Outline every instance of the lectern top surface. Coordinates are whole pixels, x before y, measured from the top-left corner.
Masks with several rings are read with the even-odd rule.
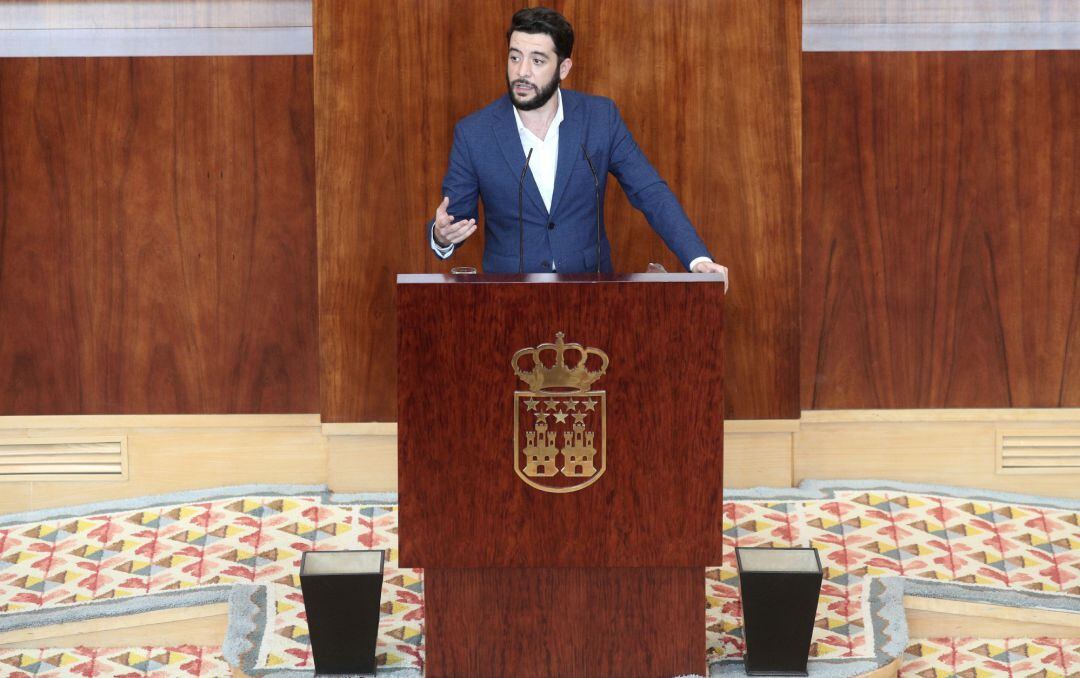
[[[301,566],[301,575],[369,574],[382,573],[383,561],[383,552],[378,550],[373,551],[310,551],[305,553]]]
[[[397,274],[397,284],[451,284],[458,283],[481,284],[539,283],[543,284],[558,283],[673,283],[724,283],[724,276],[719,274],[673,273],[602,274],[590,273],[568,274],[546,273],[535,274]]]
[[[816,550],[811,548],[740,548],[736,549],[740,572],[748,573],[753,572],[781,572],[818,573],[821,568]]]

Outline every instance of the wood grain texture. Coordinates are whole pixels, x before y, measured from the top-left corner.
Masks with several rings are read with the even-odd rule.
[[[434,215],[455,121],[494,99],[506,87],[498,75],[503,62],[504,22],[517,7],[512,2],[493,0],[451,4],[433,1],[403,3],[374,0],[317,0],[314,5],[317,192],[318,227],[321,406],[324,421],[394,421],[396,413],[394,274],[449,269],[450,265],[435,260],[423,237],[423,223]],[[454,265],[480,265],[481,238],[454,256]],[[475,78],[477,71],[493,73],[491,78]]]
[[[1067,50],[1080,48],[1080,3],[1070,0],[950,0],[946,2],[926,2],[906,0],[805,0],[803,17],[803,50],[818,52],[909,51],[972,51]]]
[[[881,478],[912,483],[929,483],[1050,497],[1080,498],[1080,484],[1076,475],[1048,470],[1044,473],[1014,474],[998,472],[997,438],[999,430],[1022,431],[1033,438],[1067,429],[1075,432],[1080,428],[1076,418],[1062,417],[1061,421],[1023,421],[975,417],[968,419],[941,417],[956,410],[917,410],[923,417],[899,421],[888,420],[889,410],[859,410],[864,413],[882,415],[880,420],[824,421],[803,421],[794,441],[792,485],[797,485],[807,479],[826,478],[849,479]],[[985,413],[1008,413],[1013,410],[992,410]],[[1059,409],[1046,409],[1045,414],[1061,413]]]
[[[1080,56],[1075,52],[804,54],[804,187],[801,381],[803,408],[1072,407],[1080,405],[1080,209],[1078,175],[1080,164]]]
[[[0,633],[0,649],[16,648],[99,647],[109,648],[147,646],[165,647],[189,644],[206,647],[220,646],[221,639],[226,635],[229,610],[227,602],[133,613],[123,615],[21,628]]]
[[[1059,22],[1080,20],[1080,5],[1072,0],[949,0],[945,2],[901,0],[804,0],[804,24],[872,24],[895,23],[961,23]]]
[[[235,421],[223,423],[221,416],[189,415],[187,424],[172,425],[152,415],[131,416],[113,422],[103,421],[115,417],[85,417],[85,422],[49,423],[49,417],[36,417],[28,429],[7,429],[5,421],[0,420],[0,436],[9,440],[22,434],[28,439],[126,437],[130,471],[126,482],[58,482],[46,481],[6,483],[0,493],[0,512],[10,513],[121,500],[148,495],[174,493],[203,488],[262,483],[328,484],[327,440],[321,433],[317,415],[310,415],[314,422],[300,423],[308,415],[234,415]]]
[[[567,1],[553,3],[574,25],[577,38],[569,87],[614,98],[639,144],[675,191],[717,259],[731,268],[733,283],[727,304],[732,322],[726,349],[730,380],[725,413],[732,418],[794,418],[798,417],[799,152],[800,3],[679,0],[658,5],[650,0]],[[516,4],[498,0],[472,0],[451,6],[435,2],[399,3],[317,0],[315,4],[315,62],[322,407],[324,421],[392,421],[396,384],[393,372],[393,274],[401,272],[446,271],[453,265],[478,265],[483,242],[479,233],[448,263],[433,258],[422,229],[437,205],[455,121],[505,93],[505,30]],[[617,271],[641,271],[652,260],[678,271],[677,262],[613,183],[605,208]]]
[[[825,52],[910,51],[914,52],[957,51],[1047,51],[1080,49],[1080,22],[999,22],[995,23],[952,23],[930,24],[926,23],[882,24],[809,24],[804,27],[803,40],[803,52]]]
[[[571,21],[579,38],[568,86],[614,98],[638,144],[676,194],[717,261],[729,266],[732,283],[727,300],[726,364],[727,372],[726,419],[789,419],[798,418],[798,346],[800,174],[800,2],[780,0],[759,2],[687,0],[657,4],[654,0],[596,1],[556,2]],[[605,215],[616,271],[643,271],[650,260],[662,263],[671,271],[683,269],[613,180],[608,188]]]
[[[478,678],[618,676],[628,678],[706,674],[703,568],[526,569],[522,570],[482,569],[461,570],[425,569],[425,676],[469,676]]]
[[[0,324],[0,410],[4,415],[315,412],[318,408],[312,89],[310,57],[121,59],[12,59],[0,61]]]
[[[312,17],[311,0],[154,0],[149,2],[145,0],[7,0],[0,4],[0,27],[24,30],[90,29],[111,28],[169,28],[310,26]]]
[[[724,303],[721,283],[686,281],[699,276],[682,275],[683,281],[643,282],[591,276],[548,276],[513,283],[514,276],[469,276],[476,281],[399,283],[399,424],[400,562],[407,567],[585,567],[704,566],[719,559],[722,537],[723,354],[713,347],[721,345]],[[600,349],[611,359],[605,374],[592,388],[606,392],[606,470],[593,485],[573,493],[555,494],[532,488],[516,475],[514,454],[515,392],[530,388],[515,375],[510,361],[518,350],[553,341],[560,330],[567,342]],[[695,317],[707,324],[708,333],[688,329]]]
[[[1007,638],[1045,638],[1062,639],[1058,642],[1068,643],[1070,639],[1080,639],[1080,629],[1074,625],[1039,623],[1027,618],[1018,620],[1010,619],[1006,620],[981,617],[975,614],[953,614],[907,609],[905,613],[909,638],[944,638],[948,637]]]
[[[263,28],[126,29],[7,30],[0,28],[0,58],[85,57],[160,57],[311,55],[313,50],[312,29],[305,27]]]

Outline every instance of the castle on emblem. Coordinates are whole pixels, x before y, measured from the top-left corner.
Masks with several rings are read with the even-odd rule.
[[[580,490],[596,481],[606,468],[606,391],[591,389],[592,385],[604,375],[609,364],[608,356],[601,349],[565,342],[563,332],[557,332],[555,343],[546,343],[516,351],[511,362],[515,374],[530,387],[528,391],[515,391],[514,459],[516,472],[528,485],[544,491],[560,493]]]
[[[562,450],[565,461],[563,469],[564,475],[572,477],[590,477],[595,473],[594,458],[596,450],[593,444],[595,436],[594,431],[585,431],[585,423],[581,420],[575,420],[572,431],[563,431],[565,444]],[[574,414],[575,418],[580,417],[585,418],[584,414]]]
[[[535,425],[535,430],[526,432],[527,443],[524,453],[527,459],[525,474],[531,477],[543,477],[554,476],[558,470],[554,461],[559,451],[555,444],[556,433],[549,431],[546,420],[547,415],[538,415]]]

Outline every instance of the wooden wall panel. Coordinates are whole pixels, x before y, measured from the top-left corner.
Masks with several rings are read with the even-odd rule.
[[[1080,404],[1080,147],[1080,54],[1075,52],[817,53],[804,55],[804,162],[802,366],[802,408],[1074,407]]]
[[[804,19],[806,24],[888,24],[911,23],[965,23],[980,22],[1003,23],[1080,21],[1080,6],[1073,0],[950,0],[946,1],[878,0],[804,0]]]
[[[0,28],[26,30],[53,30],[123,28],[176,28],[237,27],[241,28],[264,27],[311,26],[311,0],[19,0],[5,0],[0,6]]]
[[[517,6],[507,0],[488,0],[453,4],[433,0],[406,3],[375,0],[317,0],[315,4],[315,86],[319,286],[321,409],[324,422],[396,420],[396,371],[394,286],[396,273],[448,271],[451,264],[436,261],[423,239],[423,222],[433,217],[438,203],[455,121],[492,100],[506,87],[498,75],[503,59],[503,17],[509,17]],[[480,265],[483,236],[479,233],[453,257],[454,265]],[[472,77],[489,71],[494,77]]]
[[[313,122],[310,57],[122,59],[0,59],[0,328],[0,414],[187,413],[317,412]]]
[[[899,0],[806,0],[804,7],[803,50],[818,52],[849,51],[948,51],[1067,50],[1080,48],[1080,4],[1074,0],[950,0],[946,2]]]
[[[88,0],[10,0],[0,3],[0,57],[70,57],[308,55],[312,53],[311,0]]]
[[[735,419],[798,418],[798,323],[800,176],[800,15],[798,2],[708,2],[697,0],[659,4],[652,0],[605,2],[581,0],[563,4],[580,37],[568,86],[614,98],[638,143],[677,195],[716,259],[729,267],[732,283],[726,303],[726,417]],[[610,181],[604,214],[617,271],[643,271],[650,261],[662,262],[670,271],[684,270],[639,212],[631,207],[616,180]]]
[[[636,139],[678,195],[717,259],[731,268],[732,290],[727,300],[727,416],[734,418],[796,418],[798,414],[799,127],[800,3],[680,0],[659,5],[651,0],[555,1],[576,28],[575,66],[565,86],[614,98]],[[422,224],[433,215],[447,161],[454,122],[505,92],[505,29],[519,4],[502,0],[473,0],[450,7],[438,2],[395,3],[316,0],[315,35],[322,408],[324,421],[389,421],[395,416],[393,283],[396,272],[447,271],[451,265],[478,265],[483,237],[478,234],[449,262],[436,262],[424,241]],[[641,271],[652,260],[679,271],[679,266],[612,181],[606,211],[617,271]]]

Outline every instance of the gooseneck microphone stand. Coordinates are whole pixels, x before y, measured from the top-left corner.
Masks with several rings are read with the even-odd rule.
[[[598,177],[584,144],[580,145],[594,180],[594,190],[596,218],[596,273],[600,273],[601,262],[600,258],[601,246],[601,224]]]
[[[526,157],[526,161],[519,179],[518,202],[519,247],[519,274],[524,274],[523,261],[523,207],[522,203],[523,199],[523,188],[524,182],[533,150],[531,147]]]

